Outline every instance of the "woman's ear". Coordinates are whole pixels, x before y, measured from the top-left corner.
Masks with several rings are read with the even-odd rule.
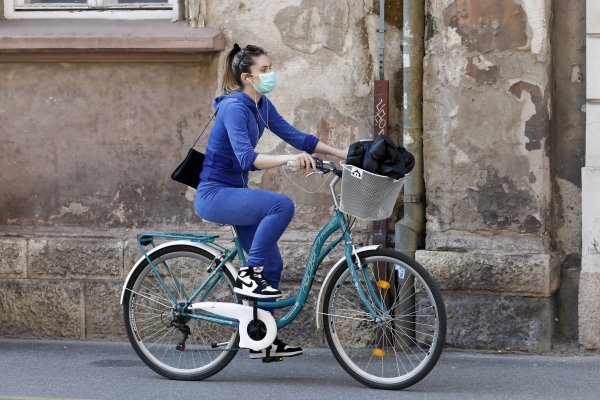
[[[244,73],[240,76],[242,80],[242,81],[247,84],[252,84],[252,77],[251,79],[252,74],[248,73]]]

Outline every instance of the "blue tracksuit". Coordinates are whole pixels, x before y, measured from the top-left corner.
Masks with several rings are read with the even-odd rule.
[[[315,136],[298,131],[282,118],[267,97],[263,95],[257,105],[251,97],[242,91],[233,94],[220,96],[215,99],[216,118],[206,145],[206,156],[200,177],[201,181],[196,193],[194,205],[196,213],[205,220],[234,226],[244,249],[248,254],[247,264],[252,267],[264,266],[263,275],[272,287],[278,288],[280,280],[283,263],[277,244],[278,240],[289,224],[294,214],[294,204],[288,196],[276,192],[248,188],[248,172],[257,170],[253,163],[258,154],[254,150],[263,133],[266,124],[272,132],[297,149],[313,154],[319,139]]]

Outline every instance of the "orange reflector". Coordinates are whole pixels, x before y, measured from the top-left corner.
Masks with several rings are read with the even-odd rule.
[[[378,288],[379,287],[383,289],[389,289],[390,287],[390,283],[384,280],[381,280],[377,281]]]
[[[385,355],[385,351],[383,349],[379,348],[374,348],[372,352],[374,356],[379,357],[383,357]]]

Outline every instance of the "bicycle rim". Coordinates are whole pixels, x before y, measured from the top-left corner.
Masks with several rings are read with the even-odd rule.
[[[346,371],[358,380],[370,386],[385,389],[400,389],[416,383],[429,373],[439,358],[445,338],[445,309],[439,291],[426,271],[414,261],[406,262],[389,251],[379,251],[379,255],[365,256],[361,263],[375,292],[375,296],[367,295],[370,303],[377,312],[380,322],[375,321],[359,297],[348,267],[340,271],[326,297],[324,321],[327,338],[335,356]],[[360,285],[367,294],[367,282],[359,271],[361,278]],[[385,306],[385,312],[378,307],[375,297]]]
[[[158,373],[172,379],[203,379],[217,372],[229,363],[235,354],[238,339],[237,328],[189,318],[176,317],[173,303],[160,283],[155,273],[148,263],[137,275],[124,304],[125,310],[125,322],[130,340],[143,361]],[[211,254],[200,249],[169,251],[164,254],[152,255],[154,265],[158,268],[160,277],[168,287],[179,303],[184,303],[208,276],[207,268],[215,263]],[[239,302],[233,290],[233,276],[224,268],[216,278],[215,285],[202,301]],[[184,339],[183,325],[189,327],[189,333],[183,349],[177,347]],[[214,343],[222,344],[219,348],[212,348]],[[202,293],[198,300],[203,297]]]

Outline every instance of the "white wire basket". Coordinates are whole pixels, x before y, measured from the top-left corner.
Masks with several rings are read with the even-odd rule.
[[[340,162],[343,168],[340,201],[340,210],[345,213],[361,219],[373,221],[385,219],[391,216],[396,202],[404,183],[404,178],[394,179],[386,176],[375,174],[357,167]]]

